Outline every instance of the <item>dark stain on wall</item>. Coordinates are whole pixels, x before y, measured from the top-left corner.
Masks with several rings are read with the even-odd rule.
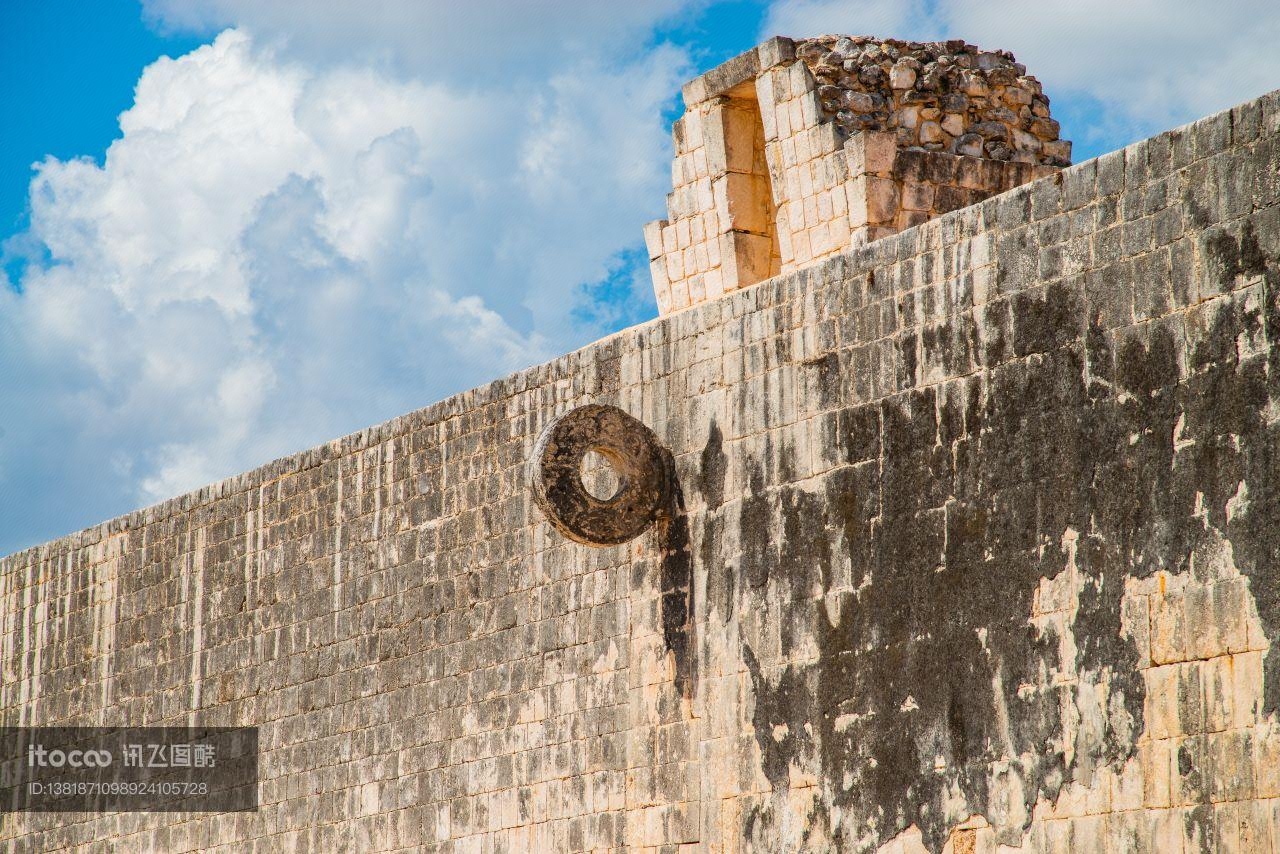
[[[717,423],[713,420],[710,427],[707,443],[701,453],[699,479],[702,493],[708,510],[713,511],[719,508],[723,501],[724,489],[728,461],[723,449],[723,436]]]
[[[764,773],[776,792],[787,789],[790,766],[812,769],[821,781],[814,808],[828,803],[855,817],[856,843],[840,823],[829,842],[836,850],[875,847],[916,823],[930,849],[940,851],[950,827],[944,804],[957,787],[974,813],[991,810],[988,787],[991,764],[1006,757],[1023,780],[1027,822],[1038,797],[1054,798],[1065,783],[1132,756],[1143,722],[1144,687],[1135,646],[1120,630],[1125,577],[1192,571],[1191,556],[1225,535],[1250,586],[1269,638],[1280,632],[1280,530],[1265,521],[1280,519],[1280,433],[1262,417],[1280,398],[1280,273],[1246,224],[1237,237],[1223,232],[1204,240],[1209,275],[1219,283],[1266,274],[1251,300],[1244,291],[1191,312],[1112,332],[1086,313],[1082,291],[1060,284],[1019,293],[983,333],[956,337],[987,341],[982,372],[838,412],[841,460],[819,493],[790,484],[761,460],[750,465],[738,524],[744,585],[736,593],[743,611],[776,598],[783,603],[778,652],[769,659],[743,637],[743,654],[755,691],[754,728]],[[1065,758],[1060,710],[1075,688],[1046,685],[1042,674],[1063,669],[1056,636],[1040,637],[1029,621],[1039,581],[1062,572],[1073,557],[1081,578],[1074,631],[1079,672],[1109,671],[1111,703],[1103,743]],[[1280,709],[1280,654],[1267,657],[1265,711]],[[766,803],[743,819],[746,838],[770,839],[771,809]],[[816,639],[819,659],[810,665],[786,662],[799,632]],[[1228,518],[1226,503],[1246,484],[1248,504]],[[702,572],[718,573],[704,540]],[[1191,775],[1199,758],[1188,754],[1177,759]],[[715,455],[710,442],[703,456],[704,479]],[[1019,845],[1019,835],[1007,832],[1000,842]]]
[[[719,614],[723,622],[732,618],[735,599],[736,567],[730,562],[721,559],[718,551],[724,524],[724,514],[719,512],[723,501],[728,462],[723,446],[723,435],[717,423],[713,420],[710,427],[707,441],[700,455],[699,482],[705,506],[704,512],[700,514],[702,531],[699,540],[699,559],[702,566],[716,565],[721,570],[707,579],[708,607]]]
[[[690,546],[689,522],[682,490],[669,454],[664,451],[670,475],[671,492],[669,508],[658,517],[656,528],[660,552],[661,615],[664,644],[674,663],[674,680],[677,691],[686,699],[691,698],[696,688],[696,661],[693,636],[694,592],[692,581],[693,558]]]

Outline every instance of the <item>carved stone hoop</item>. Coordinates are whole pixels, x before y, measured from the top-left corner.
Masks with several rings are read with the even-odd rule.
[[[574,409],[551,422],[538,439],[529,465],[531,486],[535,501],[559,532],[571,539],[594,547],[625,543],[644,532],[667,505],[671,482],[666,455],[653,432],[647,426],[615,406],[592,404]],[[600,454],[612,465],[620,481],[616,493],[608,499],[598,499],[588,492],[580,476],[583,457],[592,450]]]

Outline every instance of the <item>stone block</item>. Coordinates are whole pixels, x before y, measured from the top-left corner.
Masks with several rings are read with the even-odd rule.
[[[722,269],[726,290],[732,290],[763,280],[769,276],[772,253],[772,241],[766,236],[738,231],[733,231],[721,236]]]
[[[1273,821],[1272,812],[1272,801],[1252,801],[1239,804],[1239,852],[1271,851],[1277,831],[1280,826]]]
[[[815,226],[819,223],[816,200],[812,195],[806,195],[797,207],[800,212],[800,225],[799,230],[807,230]]]
[[[1146,689],[1144,700],[1144,716],[1147,732],[1153,739],[1167,739],[1181,734],[1177,700],[1181,676],[1178,665],[1163,665],[1144,670]],[[1200,692],[1197,684],[1197,697]]]
[[[1107,829],[1105,817],[1098,815],[1087,815],[1071,819],[1071,852],[1083,854],[1107,854]]]
[[[795,57],[795,46],[793,40],[783,37],[773,37],[756,48],[758,59],[758,64],[761,71],[767,70],[781,64],[791,62]]]
[[[661,237],[662,241],[661,254],[671,255],[678,251],[677,240],[677,232],[675,226],[670,224],[662,220],[661,231]]]
[[[1254,754],[1252,765],[1256,770],[1256,797],[1269,799],[1280,798],[1280,728],[1271,721],[1253,730],[1254,734],[1253,744]]]
[[[1164,246],[1180,238],[1184,233],[1183,212],[1180,206],[1171,206],[1162,210],[1153,217],[1152,224],[1153,235],[1156,246]]]
[[[696,213],[688,203],[689,197],[687,186],[682,184],[667,195],[667,201],[668,219],[674,223],[685,217]]]
[[[1226,110],[1194,122],[1189,128],[1193,149],[1193,156],[1197,159],[1205,158],[1226,150],[1231,144],[1232,133],[1231,110]]]
[[[1197,659],[1209,659],[1226,653],[1218,637],[1217,628],[1213,620],[1212,599],[1212,589],[1208,584],[1193,582],[1186,586],[1183,597],[1184,621],[1187,628],[1187,657]]]
[[[966,207],[974,201],[973,192],[959,187],[944,184],[936,187],[934,195],[933,212],[939,215]]]
[[[843,251],[848,249],[851,232],[849,221],[847,214],[834,215],[828,225],[831,243],[836,251]],[[844,200],[845,195],[841,194],[836,197]]]
[[[811,129],[807,129],[793,136],[793,141],[795,152],[795,162],[803,167],[811,160],[814,154],[812,147],[812,134]]]
[[[1124,171],[1125,155],[1123,149],[1102,155],[1096,160],[1097,186],[1098,196],[1106,196],[1117,195],[1123,191],[1125,186],[1125,175]]]
[[[663,242],[663,230],[670,225],[666,220],[657,220],[647,223],[644,227],[644,237],[650,260],[658,259],[664,251]]]
[[[814,91],[816,84],[812,75],[804,63],[798,62],[788,67],[790,91],[792,98],[799,99],[802,95]]]
[[[756,171],[757,133],[757,112],[752,109],[741,108],[731,102],[718,110],[719,118],[722,123],[722,137],[725,148],[725,169],[730,172],[749,173]],[[717,110],[713,108],[711,119],[715,121]]]
[[[811,162],[803,161],[796,170],[799,197],[807,209],[813,202],[813,196],[815,189],[812,178]],[[806,216],[807,224],[811,226],[816,224],[812,216]]]
[[[1233,662],[1229,656],[1220,656],[1204,662],[1202,668],[1202,677],[1205,714],[1205,729],[1210,732],[1220,732],[1229,728],[1232,724],[1235,714],[1234,709],[1234,695],[1235,681],[1233,677]]]
[[[1246,730],[1229,730],[1209,737],[1209,749],[1212,753],[1209,789],[1210,799],[1216,803],[1242,801],[1255,797],[1255,779],[1253,759],[1252,735]]]
[[[1172,763],[1170,774],[1170,798],[1173,805],[1182,806],[1198,804],[1209,800],[1213,778],[1212,762],[1214,755],[1210,748],[1210,736],[1198,735],[1173,740]]]
[[[679,276],[671,280],[670,292],[671,296],[671,306],[673,311],[678,311],[690,305],[690,298],[688,286],[682,272]],[[671,269],[669,264],[668,271],[669,277]]]
[[[667,278],[672,284],[685,280],[686,274],[683,264],[683,256],[681,252],[675,251],[665,256]]]
[[[734,89],[748,83],[753,83],[760,72],[760,58],[757,50],[751,50],[730,59],[685,85],[684,92],[686,105],[691,107],[690,96],[695,98],[694,103],[720,96],[731,95]]]
[[[1187,630],[1181,590],[1169,590],[1164,596],[1152,597],[1152,659],[1155,664],[1168,664],[1187,660],[1186,648],[1187,644]]]
[[[1232,711],[1231,728],[1247,729],[1257,727],[1262,720],[1263,693],[1262,688],[1264,684],[1263,653],[1259,651],[1250,651],[1232,656],[1229,668],[1232,678],[1232,696],[1230,705]]]
[[[794,201],[786,204],[779,218],[779,223],[785,223],[787,228],[783,230],[795,235],[806,229],[805,212],[805,204],[801,201]],[[794,197],[799,199],[799,193]]]
[[[693,209],[690,216],[695,217],[713,209],[714,203],[712,193],[712,179],[708,177],[701,177],[692,185]]]
[[[900,232],[923,224],[929,220],[929,212],[920,210],[904,210],[899,212],[897,219],[893,225],[895,232]]]
[[[1174,760],[1173,753],[1174,741],[1170,739],[1160,739],[1143,742],[1139,747],[1144,771],[1144,805],[1149,810],[1158,810],[1167,809],[1171,804],[1171,774]]]
[[[698,272],[705,272],[709,267],[706,245],[702,241],[691,246],[694,260],[693,267]]]
[[[1063,171],[1062,175],[1063,187],[1063,210],[1075,210],[1093,201],[1097,194],[1097,161],[1087,161]]]
[[[900,205],[899,185],[891,179],[869,176],[862,179],[855,179],[852,185],[857,191],[860,187],[865,194],[865,204],[868,222],[872,225],[891,223],[896,216]]]
[[[896,229],[891,225],[873,225],[868,227],[866,233],[868,242],[878,241],[896,234]]]
[[[1227,578],[1213,585],[1211,591],[1211,613],[1204,615],[1215,627],[1220,653],[1240,653],[1249,649],[1248,623],[1251,598],[1246,580],[1242,578]]]
[[[866,196],[866,181],[864,177],[852,179],[846,186],[846,203],[849,213],[851,229],[865,228],[868,223],[868,212]]]
[[[705,292],[705,299],[712,300],[717,298],[725,292],[722,271],[718,267],[709,270],[703,277],[703,281]]]
[[[1107,817],[1108,852],[1125,852],[1154,851],[1151,836],[1151,815],[1140,810],[1113,813]]]
[[[892,89],[908,90],[913,88],[916,80],[916,71],[911,67],[902,63],[898,63],[891,68],[889,80]]]
[[[957,186],[968,189],[991,192],[1003,189],[1003,181],[993,180],[993,174],[999,167],[989,161],[984,160],[974,157],[961,157],[956,160],[955,179]]]
[[[1033,220],[1042,220],[1058,214],[1062,212],[1062,196],[1060,183],[1053,180],[1041,180],[1031,185],[1031,215]]]
[[[933,143],[940,143],[946,138],[940,122],[929,120],[921,122],[918,130],[920,142],[925,145]]]
[[[726,113],[730,111],[722,101],[709,105],[704,124],[704,146],[706,154],[708,175],[714,179],[729,171],[728,160],[727,122]]]
[[[886,177],[894,173],[896,160],[898,153],[896,138],[893,133],[879,132],[863,132],[850,137],[844,148],[849,174],[855,178],[867,175]]]
[[[703,178],[707,178],[710,174],[710,170],[707,165],[707,149],[700,147],[692,153],[692,164],[694,164],[694,179]]]
[[[823,257],[833,251],[833,247],[831,243],[829,234],[826,223],[820,222],[809,230],[809,238],[813,257],[818,258]]]
[[[802,229],[791,234],[791,245],[794,261],[797,265],[807,263],[813,259],[813,255],[808,229]]]
[[[906,182],[902,187],[902,207],[907,210],[929,212],[933,207],[935,186],[928,184],[924,184],[913,182]]]
[[[775,107],[772,121],[775,129],[776,137],[770,137],[782,141],[788,140],[792,136],[793,130],[791,119],[790,101],[778,101]],[[779,75],[780,78],[786,79],[786,75]]]
[[[705,78],[701,76],[689,81],[683,85],[681,92],[683,101],[687,109],[696,106],[707,99],[708,95],[707,84]]]
[[[670,284],[667,277],[665,263],[660,260],[654,260],[650,266],[650,271],[655,290],[655,295],[660,312],[664,305],[669,308],[671,302],[670,291]]]
[[[689,218],[679,220],[675,223],[676,247],[677,251],[682,251],[688,248],[691,244],[691,231]]]

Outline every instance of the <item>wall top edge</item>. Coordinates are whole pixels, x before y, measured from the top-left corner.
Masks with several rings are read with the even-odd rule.
[[[640,350],[665,343],[669,330],[698,332],[752,309],[763,293],[799,293],[812,282],[830,279],[837,273],[868,272],[911,256],[922,243],[948,245],[998,228],[1012,198],[1054,192],[1075,181],[1110,170],[1132,171],[1150,180],[1227,150],[1251,137],[1280,133],[1280,93],[1279,89],[1031,182],[1010,191],[812,265],[774,277],[717,298],[617,332],[568,353],[448,397],[414,411],[314,447],[275,460],[176,497],[128,513],[53,540],[0,557],[0,573],[94,544],[127,531],[199,509],[248,488],[266,486],[279,479],[381,444],[418,429],[441,425],[488,404],[507,400],[550,383],[571,381],[581,365],[619,358],[623,349]],[[717,80],[726,81],[745,67],[734,63],[759,62],[758,52],[772,45],[773,55],[781,55],[792,40],[777,37],[690,82],[701,81],[721,71]],[[1175,142],[1185,147],[1191,160],[1181,164],[1170,157]],[[558,411],[567,403],[568,397],[554,401]]]

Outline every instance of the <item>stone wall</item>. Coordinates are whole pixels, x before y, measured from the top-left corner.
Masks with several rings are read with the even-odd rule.
[[[844,143],[843,152],[848,171],[849,218],[866,240],[877,240],[1021,185],[1056,170],[1019,161],[1006,161],[898,146],[894,132],[862,131]]]
[[[10,849],[582,851],[1275,851],[1280,832],[1280,336],[1280,92],[608,340],[323,447],[0,561],[0,722],[11,723],[260,725],[262,809],[249,814],[4,814],[0,828]],[[561,537],[531,500],[525,471],[537,438],[552,417],[588,403],[614,404],[644,422],[670,452],[678,499],[671,520],[622,545],[598,549]]]

